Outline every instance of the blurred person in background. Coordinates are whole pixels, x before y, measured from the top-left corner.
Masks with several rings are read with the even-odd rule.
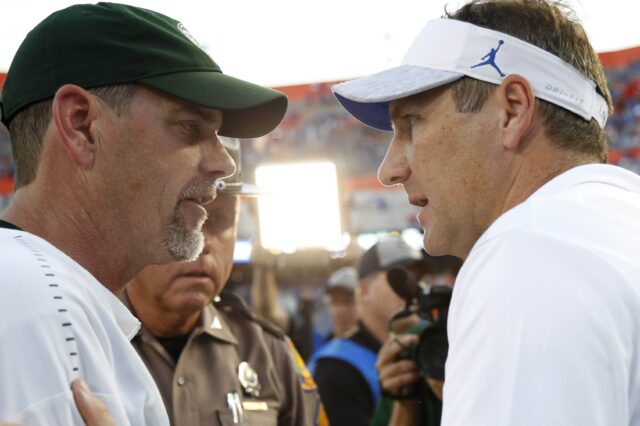
[[[361,258],[358,265],[358,285],[356,289],[356,301],[360,315],[357,327],[346,337],[333,339],[311,357],[309,364],[325,407],[330,423],[336,425],[369,425],[374,408],[380,397],[379,383],[375,366],[378,352],[382,344],[388,337],[388,321],[404,304],[403,300],[393,292],[388,283],[385,272],[394,267],[403,266],[411,270],[418,279],[422,270],[422,253],[412,248],[399,238],[390,238],[378,242],[366,251]]]
[[[205,205],[215,197],[215,181],[234,173],[235,166],[216,136],[255,137],[269,133],[283,117],[288,102],[282,93],[224,75],[179,21],[149,10],[120,4],[74,5],[49,15],[27,35],[15,54],[4,84],[2,96],[2,120],[10,131],[15,167],[15,195],[0,221],[0,378],[0,418],[30,425],[75,425],[83,423],[73,399],[70,383],[81,376],[109,409],[118,424],[169,424],[159,391],[129,341],[140,324],[114,295],[144,266],[197,257],[203,246],[202,224],[206,218]]]
[[[256,194],[255,189],[242,183],[240,171],[240,144],[238,140],[223,139],[225,146],[238,165],[237,174],[221,182],[218,198],[207,207],[208,217],[203,226],[205,241],[203,252],[196,261],[146,267],[126,287],[123,299],[142,323],[142,329],[131,341],[157,382],[173,426],[244,424],[249,425],[313,425],[324,422],[317,390],[312,378],[291,342],[280,329],[253,315],[242,299],[224,289],[233,267],[233,256],[238,224],[240,196]]]
[[[449,426],[484,425],[593,425],[640,426],[640,176],[607,163],[606,120],[612,109],[606,78],[599,59],[574,13],[560,2],[537,0],[487,0],[470,2],[443,18],[429,22],[414,41],[399,67],[333,87],[338,99],[351,114],[375,128],[394,131],[394,136],[379,170],[379,179],[386,185],[402,184],[410,202],[420,208],[418,219],[424,229],[424,246],[431,255],[450,254],[466,260],[457,277],[448,321],[449,351],[446,366],[442,424]]]
[[[284,331],[288,336],[292,336],[293,331],[293,318],[280,302],[279,296],[278,285],[276,277],[276,266],[277,256],[258,244],[253,244],[251,260],[252,272],[251,295],[251,304],[252,312],[261,318],[265,319],[274,324]]]
[[[355,302],[355,293],[358,283],[358,273],[355,267],[348,266],[337,269],[328,277],[325,293],[325,300],[327,304],[332,326],[332,330],[326,341],[336,337],[346,337],[353,329],[357,325],[358,314]]]
[[[356,325],[358,318],[358,314],[355,301],[355,290],[358,284],[357,268],[350,266],[345,266],[332,272],[327,281],[324,296],[322,300],[327,308],[331,325],[331,331],[327,334],[323,334],[318,330],[314,329],[313,334],[313,352],[318,351],[322,346],[335,337],[347,337]]]

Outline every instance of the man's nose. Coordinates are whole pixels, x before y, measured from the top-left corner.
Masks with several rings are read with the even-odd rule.
[[[236,170],[236,165],[231,157],[225,149],[216,134],[211,144],[206,144],[203,148],[202,168],[205,173],[206,174],[215,178],[216,179],[220,179],[228,177],[234,174]]]
[[[406,154],[404,149],[400,147],[394,137],[381,164],[378,171],[378,178],[381,183],[386,186],[390,186],[403,183],[408,179],[411,174],[411,170],[408,163]]]

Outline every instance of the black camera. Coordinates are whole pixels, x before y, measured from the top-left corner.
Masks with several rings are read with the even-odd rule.
[[[449,306],[451,300],[452,290],[449,286],[441,285],[421,286],[411,274],[401,267],[390,269],[387,273],[387,279],[395,293],[406,301],[406,307],[390,320],[389,326],[391,330],[395,321],[416,313],[424,321],[420,326],[417,344],[402,351],[399,355],[398,359],[413,359],[422,375],[428,378],[444,380],[444,371],[448,350],[447,330],[446,326]]]

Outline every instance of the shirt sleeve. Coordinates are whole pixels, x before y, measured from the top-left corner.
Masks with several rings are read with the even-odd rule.
[[[620,426],[629,424],[628,404],[629,372],[632,368],[630,356],[637,333],[632,306],[624,276],[597,254],[550,236],[521,231],[515,231],[483,245],[469,258],[456,283],[448,324],[450,347],[446,368],[443,421],[446,426],[568,425],[595,426]]]
[[[359,371],[344,361],[330,358],[323,358],[317,362],[314,376],[330,425],[343,425],[364,426],[369,425],[374,408],[369,385]]]

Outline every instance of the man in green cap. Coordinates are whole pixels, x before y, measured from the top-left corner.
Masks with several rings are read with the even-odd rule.
[[[216,136],[257,137],[270,132],[281,120],[288,102],[283,94],[224,75],[180,22],[152,11],[119,4],[101,3],[94,5],[76,5],[52,14],[27,34],[10,67],[3,91],[2,121],[10,129],[16,172],[16,192],[12,204],[0,218],[0,274],[2,281],[0,292],[0,419],[32,425],[82,424],[69,384],[81,376],[99,399],[105,403],[118,425],[165,425],[169,423],[157,388],[129,342],[140,325],[114,294],[145,265],[197,258],[205,242],[201,228],[207,216],[206,204],[214,199],[216,181],[234,173],[234,164]]]

